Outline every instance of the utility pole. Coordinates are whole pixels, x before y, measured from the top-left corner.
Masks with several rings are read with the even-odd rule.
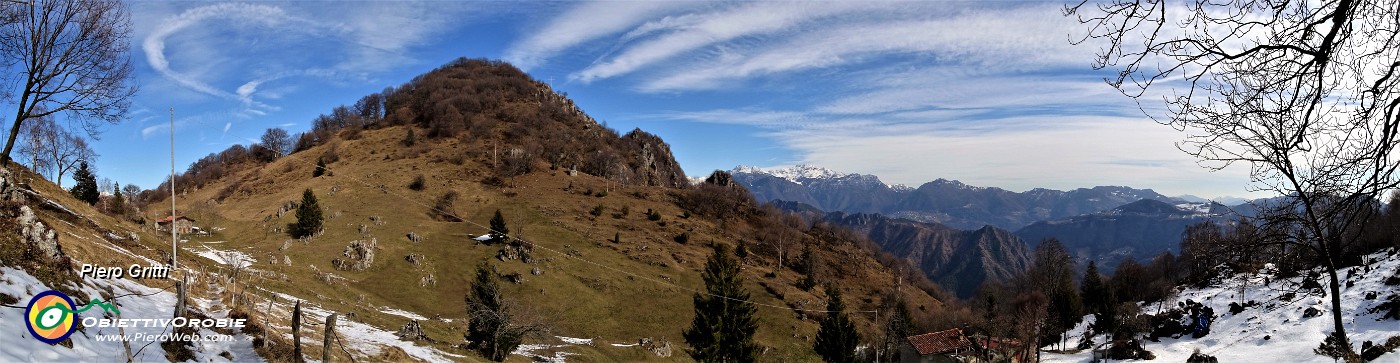
[[[172,106],[169,111],[170,113],[170,126],[171,164],[170,179],[171,205],[170,226],[172,241],[171,261],[172,271],[178,271],[178,262],[177,258],[178,248],[178,239],[176,229],[175,176],[175,161],[174,110]]]

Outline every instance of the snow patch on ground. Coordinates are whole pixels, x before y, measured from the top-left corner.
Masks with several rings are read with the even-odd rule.
[[[464,356],[443,352],[432,347],[418,346],[412,342],[401,340],[395,333],[366,324],[347,319],[342,316],[337,319],[336,331],[342,336],[345,348],[363,355],[374,356],[381,354],[383,346],[395,346],[405,351],[409,356],[435,362],[452,361],[456,358],[464,358]],[[324,322],[331,312],[308,304],[302,304],[303,318],[313,322]],[[280,293],[284,298],[279,301],[285,303],[295,302],[301,299]]]
[[[555,336],[557,338],[565,343],[575,345],[593,345],[593,339],[585,338],[575,338],[560,336]]]
[[[1186,336],[1179,339],[1162,338],[1160,342],[1143,341],[1145,348],[1156,355],[1157,361],[1170,362],[1183,362],[1196,350],[1216,357],[1222,362],[1334,362],[1331,358],[1315,354],[1314,350],[1332,330],[1330,298],[1324,293],[1298,293],[1291,302],[1281,300],[1284,285],[1267,274],[1239,275],[1223,279],[1213,287],[1185,290],[1167,305],[1188,299],[1212,308],[1216,314],[1210,334],[1199,339]],[[1393,286],[1385,286],[1383,281],[1400,269],[1400,253],[1392,251],[1374,254],[1367,257],[1375,260],[1369,273],[1361,266],[1341,269],[1338,273],[1342,280],[1341,298],[1344,324],[1355,350],[1364,342],[1382,343],[1392,336],[1400,336],[1400,322],[1393,320],[1378,321],[1380,314],[1370,314],[1366,311],[1385,302],[1385,298],[1398,290]],[[1091,352],[1086,350],[1072,354],[1042,353],[1043,362],[1091,362]],[[1229,303],[1255,301],[1261,305],[1246,309],[1238,315],[1230,313]],[[1400,361],[1400,352],[1391,352],[1381,357],[1381,361]],[[1307,308],[1315,308],[1323,312],[1321,316],[1303,318]],[[1157,312],[1158,303],[1143,305],[1144,312]],[[1087,324],[1080,324],[1070,337],[1078,337]],[[1373,300],[1365,300],[1366,292],[1374,292],[1379,296]],[[1302,277],[1291,279],[1286,283],[1297,284]],[[1326,286],[1326,277],[1324,273],[1319,282]]]
[[[412,320],[419,321],[424,321],[429,319],[421,315],[411,312],[397,309],[386,306],[378,308],[378,310],[383,313],[404,317]]]
[[[234,267],[247,268],[257,261],[246,253],[238,251],[229,251],[219,250],[203,245],[203,249],[195,248],[186,248],[186,250],[220,264],[230,265]]]
[[[553,350],[557,348],[567,347],[569,345],[529,344],[521,344],[512,351],[511,355],[520,355],[529,358],[533,361],[537,362],[558,363],[566,363],[566,357],[575,353]]]
[[[72,348],[50,345],[39,341],[28,334],[24,309],[0,308],[0,361],[8,362],[40,361],[45,362],[126,362],[126,351],[121,341],[98,341],[97,337],[119,335],[123,332],[116,328],[86,328],[71,335]],[[175,294],[171,291],[154,288],[123,279],[108,280],[86,280],[78,289],[89,295],[90,299],[103,299],[113,303],[123,318],[158,319],[171,317],[174,308]],[[254,352],[249,337],[239,334],[228,342],[194,341],[193,348],[199,362],[213,362],[230,361],[219,355],[227,351],[235,361],[263,361]],[[31,296],[52,289],[24,271],[8,267],[0,267],[0,292],[20,299],[16,305],[27,305]],[[167,361],[164,350],[157,344],[134,340],[131,344],[132,360],[140,362]],[[151,327],[128,327],[124,333],[132,338],[138,334],[155,335],[166,333],[169,328]],[[75,323],[89,317],[114,317],[99,308],[77,314]],[[202,330],[201,335],[217,335],[214,331]],[[73,301],[80,306],[87,301]],[[107,300],[114,295],[119,297]]]

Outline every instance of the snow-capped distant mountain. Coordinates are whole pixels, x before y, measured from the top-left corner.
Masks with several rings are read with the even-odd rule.
[[[884,206],[898,203],[898,195],[913,189],[902,185],[891,186],[873,175],[837,172],[829,169],[808,165],[798,165],[790,168],[769,169],[741,166],[734,168],[730,172],[734,179],[749,189],[760,202],[783,200],[808,204],[825,211],[870,212],[881,212]]]
[[[905,189],[912,190],[913,188],[900,184],[893,185],[882,182],[876,176],[852,173],[844,173],[821,167],[805,164],[800,164],[790,167],[765,169],[757,167],[740,165],[731,170],[730,174],[763,174],[787,180],[800,185],[807,185],[811,183],[818,183],[827,181],[844,180],[869,183],[877,182],[890,189]]]
[[[1104,186],[1063,191],[1039,188],[1019,193],[993,187],[972,186],[955,180],[938,179],[914,188],[901,185],[888,185],[872,175],[849,174],[809,165],[800,165],[795,167],[769,170],[743,166],[730,170],[735,180],[747,187],[760,202],[779,200],[798,202],[831,212],[838,211],[852,213],[878,213],[925,222],[935,222],[966,230],[976,230],[988,224],[1013,231],[1037,221],[1099,212],[1144,199],[1179,202],[1151,190],[1117,186]]]

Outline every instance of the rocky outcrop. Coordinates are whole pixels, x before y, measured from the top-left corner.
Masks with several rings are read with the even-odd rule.
[[[60,258],[63,254],[57,240],[57,236],[56,232],[40,221],[29,206],[21,206],[16,221],[20,229],[20,234],[25,241],[39,251],[41,257],[46,257],[50,259],[55,259]]]
[[[14,218],[17,230],[15,231],[28,246],[33,251],[40,257],[55,261],[63,258],[63,253],[58,241],[56,232],[42,221],[38,217],[30,206],[24,205],[31,195],[37,195],[26,186],[18,183],[14,174],[7,169],[0,168],[0,197],[6,202],[21,204],[17,209],[9,209],[5,211],[7,217]]]
[[[847,214],[838,212],[827,214],[823,221],[850,228],[868,237],[884,250],[909,262],[918,267],[932,280],[961,297],[970,297],[984,281],[1006,281],[1026,270],[1029,265],[1029,249],[1025,243],[1010,232],[993,226],[985,226],[977,230],[965,231],[938,224],[891,218],[875,214]]]
[[[342,257],[334,259],[331,264],[338,270],[357,271],[362,271],[370,267],[373,263],[377,246],[377,240],[372,238],[369,241],[357,240],[352,241],[346,248],[342,254]]]

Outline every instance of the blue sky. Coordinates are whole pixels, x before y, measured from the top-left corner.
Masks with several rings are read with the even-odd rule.
[[[1136,105],[1102,82],[1103,74],[1088,69],[1094,46],[1073,46],[1067,41],[1077,26],[1061,16],[1057,2],[531,2],[151,2],[130,3],[134,29],[131,55],[140,88],[128,121],[107,128],[96,145],[98,176],[151,188],[168,176],[169,108],[175,108],[177,168],[236,143],[249,144],[270,126],[305,132],[317,115],[461,57],[505,59],[570,95],[585,111],[619,131],[641,128],[667,139],[686,172],[695,176],[741,164],[769,167],[806,163],[844,171],[879,175],[884,181],[915,186],[940,177],[1013,190],[1121,185],[1155,189],[1166,194],[1248,195],[1246,167],[1210,173],[1173,146],[1184,135],[1144,118]]]

